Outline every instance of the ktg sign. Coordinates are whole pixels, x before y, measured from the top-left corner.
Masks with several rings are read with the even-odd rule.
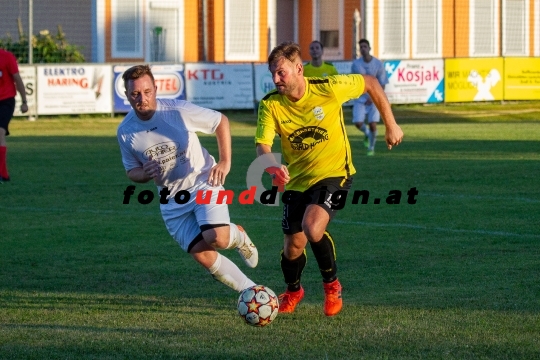
[[[152,71],[157,89],[157,97],[161,98],[182,100],[186,100],[184,73],[184,65],[152,65]],[[129,112],[131,108],[126,96],[124,82],[122,78],[123,72],[132,66],[114,66],[113,70],[114,76],[114,112]]]

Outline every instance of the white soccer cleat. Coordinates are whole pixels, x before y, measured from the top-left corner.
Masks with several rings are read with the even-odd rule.
[[[258,251],[256,247],[247,234],[245,230],[241,226],[237,225],[238,229],[242,233],[243,237],[243,244],[237,247],[236,250],[242,258],[247,266],[251,268],[255,268],[258,263]]]

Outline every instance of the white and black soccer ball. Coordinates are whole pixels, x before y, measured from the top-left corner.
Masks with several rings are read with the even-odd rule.
[[[277,315],[279,306],[278,298],[272,290],[262,285],[257,285],[244,289],[241,293],[238,300],[237,307],[239,314],[247,324],[259,327],[265,326],[271,323]]]

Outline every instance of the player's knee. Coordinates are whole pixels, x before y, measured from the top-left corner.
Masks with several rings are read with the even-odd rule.
[[[292,235],[286,235],[285,238],[283,251],[286,258],[290,260],[297,259],[303,252],[307,244],[307,240],[304,233],[300,232]]]
[[[304,228],[304,232],[308,241],[312,242],[320,240],[324,234],[325,228],[312,224],[310,225],[306,225]]]
[[[202,232],[203,240],[209,245],[215,248],[220,249],[226,249],[230,241],[230,235],[229,226],[225,227],[220,227],[216,228],[208,229]]]

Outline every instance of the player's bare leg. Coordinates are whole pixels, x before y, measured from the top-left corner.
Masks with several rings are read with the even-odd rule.
[[[252,268],[256,267],[258,263],[258,252],[256,247],[251,240],[244,229],[240,226],[231,223],[230,225],[217,227],[203,231],[202,235],[207,243],[218,249],[236,249],[239,254],[247,265]]]

